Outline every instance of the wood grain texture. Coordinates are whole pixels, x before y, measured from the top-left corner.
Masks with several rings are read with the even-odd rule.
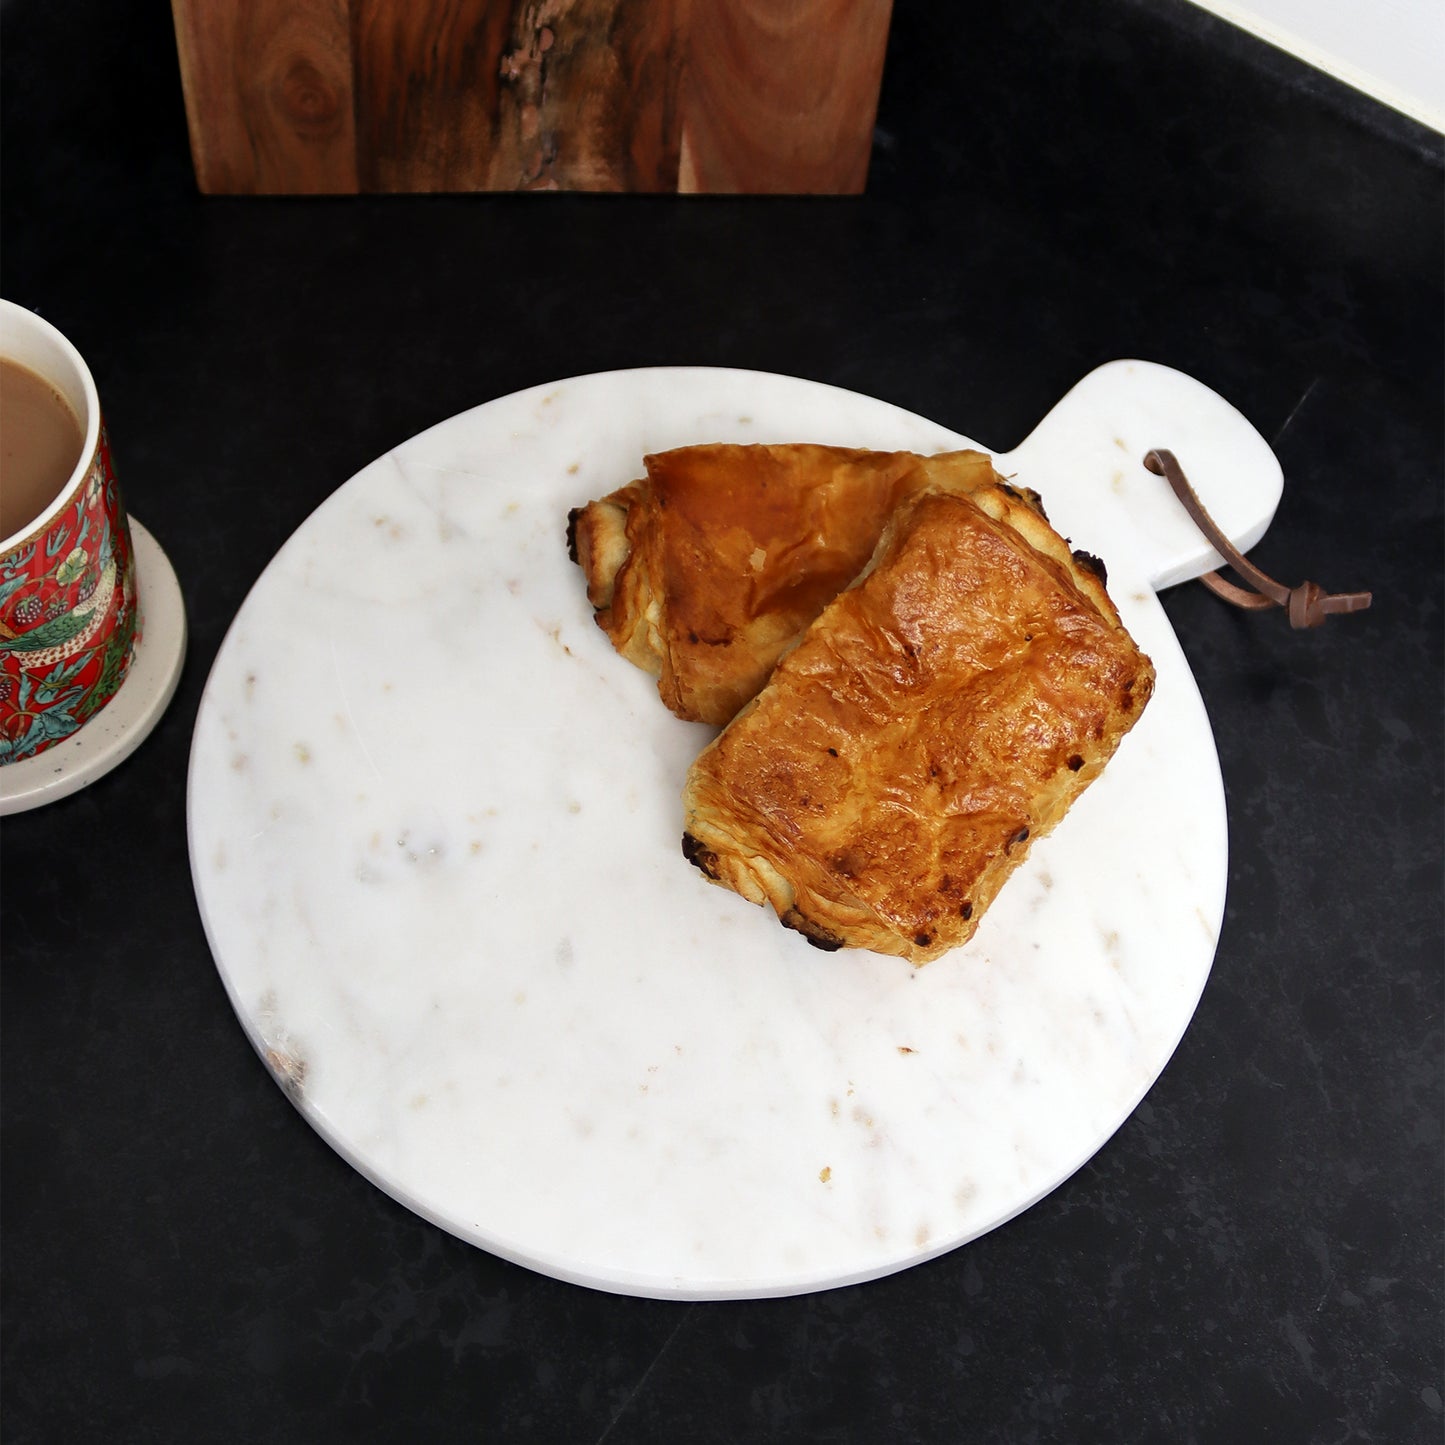
[[[487,0],[443,0],[430,4],[399,4],[389,0],[353,0],[352,44],[355,59],[357,160],[360,188],[365,191],[462,191],[486,188],[500,93],[500,60],[511,25],[510,7]]]
[[[672,191],[677,175],[677,84],[680,68],[673,0],[528,0],[508,5],[491,0],[448,0],[425,7],[399,5],[392,0],[353,0],[359,176],[362,189],[388,191],[559,189]]]
[[[865,183],[891,0],[266,0],[172,0],[197,180],[203,192],[235,194],[555,189],[608,191],[858,192]]]
[[[201,191],[212,194],[351,193],[358,189],[353,109],[348,0],[307,0],[303,5],[284,0],[171,0],[196,176]]]
[[[856,193],[865,187],[892,0],[694,0],[688,38],[680,190],[698,192]]]

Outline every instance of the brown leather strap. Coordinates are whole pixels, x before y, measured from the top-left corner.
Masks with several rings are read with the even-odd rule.
[[[1171,451],[1156,448],[1145,454],[1144,465],[1151,471],[1165,478],[1196,525],[1234,571],[1257,590],[1251,591],[1223,579],[1215,570],[1203,574],[1200,579],[1214,594],[1246,610],[1263,610],[1277,606],[1285,608],[1292,628],[1313,628],[1323,623],[1328,615],[1361,611],[1371,606],[1371,592],[1329,594],[1309,580],[1291,589],[1264,574],[1236,549],[1209,516]]]

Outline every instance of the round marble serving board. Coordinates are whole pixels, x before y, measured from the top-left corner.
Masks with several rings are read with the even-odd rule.
[[[478,1246],[552,1276],[618,1292],[692,1299],[799,1293],[883,1275],[951,1249],[1019,1213],[1069,1176],[1111,1136],[1159,1075],[1191,1017],[1211,964],[1225,896],[1227,837],[1222,784],[1205,709],[1154,590],[1217,562],[1141,456],[1153,445],[1173,448],[1226,533],[1246,547],[1263,534],[1281,493],[1280,469],[1265,443],[1232,407],[1185,375],[1129,360],[1087,376],[999,467],[1039,490],[1058,529],[1108,562],[1112,596],[1159,672],[1156,696],[1104,775],[1010,881],[970,944],[923,969],[867,952],[819,953],[765,912],[706,882],[680,855],[682,778],[710,731],[667,714],[650,679],[617,656],[595,624],[564,542],[568,510],[638,475],[643,453],[703,441],[805,441],[929,451],[976,444],[893,405],[795,378],[710,369],[649,369],[581,377],[492,401],[410,440],[344,484],[286,543],[245,602],[213,666],[196,726],[189,783],[190,854],[200,910],[222,978],[249,1038],[304,1118],[355,1167],[410,1209]]]

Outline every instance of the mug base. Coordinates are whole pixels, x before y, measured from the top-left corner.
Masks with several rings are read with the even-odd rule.
[[[74,793],[117,766],[149,735],[176,691],[186,648],[186,624],[183,597],[171,562],[149,532],[132,516],[129,520],[137,567],[137,590],[142,616],[142,631],[123,684],[107,704],[78,731],[38,755],[0,766],[0,816],[26,811]]]

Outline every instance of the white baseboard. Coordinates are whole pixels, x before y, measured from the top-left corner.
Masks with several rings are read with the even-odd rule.
[[[1192,0],[1192,2],[1437,131],[1445,132],[1445,0]]]

